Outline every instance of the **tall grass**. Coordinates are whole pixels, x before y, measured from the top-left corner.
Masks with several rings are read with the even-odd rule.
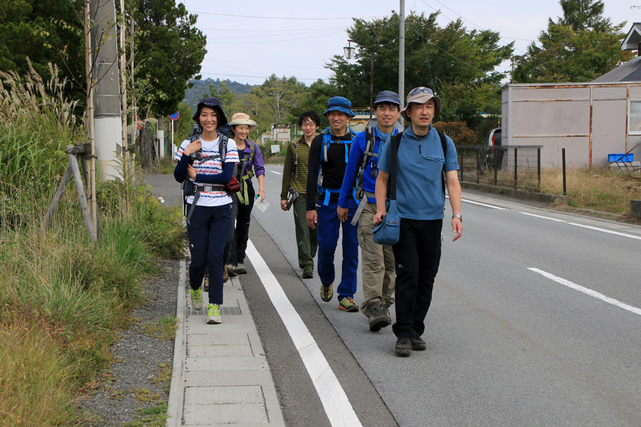
[[[67,165],[64,147],[78,142],[83,132],[73,115],[74,103],[63,99],[59,92],[65,83],[55,79],[45,83],[33,71],[22,79],[12,74],[0,73],[0,122],[7,132],[0,136],[0,159],[4,167],[0,172],[0,324],[0,425],[74,425],[77,420],[74,398],[85,383],[110,362],[109,346],[116,338],[118,329],[129,326],[131,308],[144,302],[143,284],[155,271],[154,256],[180,256],[184,241],[179,212],[161,207],[148,190],[141,174],[129,167],[121,180],[99,184],[98,201],[103,238],[94,245],[87,236],[74,189],[71,185],[62,200],[50,229],[43,235],[40,230],[41,221]]]
[[[630,215],[630,200],[636,200],[641,199],[641,175],[610,170],[609,168],[580,168],[566,171],[566,185],[569,208],[577,208],[624,215]],[[541,181],[541,192],[549,194],[563,195],[563,178],[561,170],[555,169],[546,169],[542,172]]]

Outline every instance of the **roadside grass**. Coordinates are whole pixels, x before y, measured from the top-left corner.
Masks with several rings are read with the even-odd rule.
[[[625,217],[630,220],[630,200],[641,200],[641,175],[623,170],[611,170],[607,167],[566,169],[566,189],[567,203],[558,201],[551,206],[560,210],[584,210],[590,212],[611,214]],[[518,172],[518,189],[552,195],[563,195],[563,177],[561,169],[553,168],[545,168],[541,170],[541,181],[539,187],[537,171],[524,169]],[[473,167],[468,165],[464,177],[466,181],[475,183],[478,177],[480,184],[510,188],[514,188],[514,171],[487,169],[483,174],[477,175],[475,163]]]
[[[630,200],[636,200],[641,199],[641,175],[626,172],[612,171],[608,168],[584,168],[566,170],[567,207],[556,203],[555,208],[562,209],[573,208],[630,216]],[[553,169],[542,170],[541,183],[541,192],[556,195],[563,195],[563,178],[561,170]]]
[[[143,328],[146,334],[152,337],[156,337],[165,341],[171,341],[175,338],[178,327],[178,318],[174,316],[165,316],[157,322],[152,323],[144,326]]]
[[[0,137],[0,159],[3,165],[0,171],[0,284],[0,425],[76,425],[81,417],[76,408],[76,397],[91,389],[91,382],[113,359],[109,347],[117,338],[118,331],[131,325],[131,308],[144,302],[142,288],[144,281],[156,272],[155,256],[181,258],[185,235],[180,210],[163,207],[151,194],[138,169],[129,166],[120,180],[99,184],[97,201],[103,237],[94,244],[88,239],[76,194],[71,184],[63,197],[50,227],[44,234],[39,227],[68,162],[64,147],[82,140],[82,129],[72,118],[74,105],[65,101],[58,92],[63,83],[53,78],[51,82],[42,82],[34,71],[24,78],[0,72],[0,124],[6,131]]]
[[[163,174],[173,174],[174,169],[176,163],[171,153],[170,153],[160,160],[160,164],[159,165],[156,169],[157,172]]]

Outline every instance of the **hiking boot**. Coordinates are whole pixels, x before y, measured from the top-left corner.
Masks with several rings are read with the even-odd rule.
[[[212,304],[208,304],[207,309],[207,324],[218,324],[222,323],[219,305]]]
[[[208,273],[205,273],[203,280],[203,291],[208,292],[209,290],[209,278]]]
[[[395,346],[395,354],[400,357],[408,357],[411,355],[412,347],[412,343],[410,339],[411,338],[398,338],[397,342]]]
[[[229,264],[225,267],[227,267],[228,276],[231,277],[237,277],[236,268],[234,265]]]
[[[382,305],[382,311],[387,323],[384,327],[392,324],[392,321],[391,316],[389,310],[389,306],[390,308],[391,304],[389,300],[385,300],[383,304]]]
[[[203,288],[199,288],[196,290],[190,290],[190,294],[192,307],[195,310],[200,310],[203,308],[202,289]]]
[[[306,279],[313,278],[313,265],[306,265],[303,269],[303,273],[302,277]]]
[[[412,350],[423,351],[421,350],[426,350],[426,342],[420,337],[414,337],[410,339],[411,343],[411,346]]]
[[[324,302],[328,302],[332,300],[333,294],[333,284],[327,285],[328,286],[321,284],[320,290],[321,298]]]
[[[242,263],[240,263],[236,265],[235,271],[237,275],[243,274],[247,274],[247,270],[246,269]]]
[[[229,277],[228,271],[227,270],[227,266],[225,265],[223,265],[223,283],[226,283],[228,281]]]
[[[347,312],[358,312],[359,308],[352,298],[349,298],[345,297],[339,301],[339,309],[343,310]]]
[[[369,302],[369,327],[370,331],[378,331],[382,328],[388,325],[386,317],[383,312],[380,301],[374,300]]]

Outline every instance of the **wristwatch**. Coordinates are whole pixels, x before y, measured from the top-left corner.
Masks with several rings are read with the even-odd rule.
[[[462,215],[458,214],[454,214],[453,216],[452,214],[452,219],[457,218],[459,218],[461,221],[462,223]]]

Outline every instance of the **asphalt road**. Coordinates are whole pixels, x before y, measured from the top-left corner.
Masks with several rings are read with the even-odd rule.
[[[433,303],[426,320],[427,352],[414,352],[410,358],[394,357],[395,337],[389,327],[374,334],[368,330],[365,315],[338,311],[336,300],[326,304],[319,299],[319,279],[305,280],[299,279],[292,213],[280,211],[279,200],[282,166],[268,166],[266,180],[268,208],[264,213],[254,209],[250,238],[327,360],[346,396],[347,405],[332,409],[323,404],[322,393],[304,362],[305,352],[298,350],[262,279],[252,271],[242,280],[277,386],[286,421],[291,426],[356,425],[383,426],[641,426],[641,227],[556,212],[499,198],[463,193],[464,232],[461,240],[451,243],[452,233],[446,225],[441,266],[435,286]],[[343,424],[327,413],[334,411],[349,413],[351,408],[358,421],[346,417]],[[361,303],[360,282],[356,301]]]

